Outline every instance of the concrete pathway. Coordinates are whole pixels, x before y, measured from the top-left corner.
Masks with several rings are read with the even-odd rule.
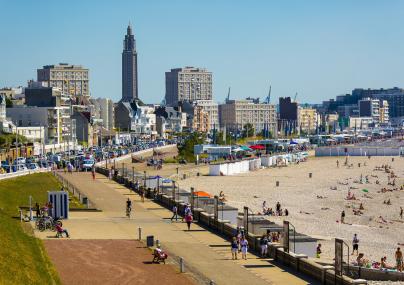
[[[74,173],[72,174],[61,174],[67,179],[94,203],[102,212],[97,213],[81,212],[71,213],[71,219],[65,221],[64,225],[69,231],[73,239],[138,239],[138,227],[142,228],[143,240],[148,235],[152,235],[161,242],[163,248],[171,253],[184,258],[186,267],[207,279],[214,280],[215,284],[307,284],[317,284],[313,281],[283,267],[269,259],[260,259],[250,253],[247,260],[231,261],[231,256],[229,242],[194,223],[191,227],[191,231],[187,231],[184,222],[170,222],[171,212],[150,200],[146,200],[142,203],[139,196],[130,191],[125,187],[112,181],[101,175],[96,174],[96,180],[92,180],[91,173]],[[125,217],[126,201],[128,197],[134,202],[134,208],[131,219]],[[41,238],[53,238],[53,233],[36,233]]]

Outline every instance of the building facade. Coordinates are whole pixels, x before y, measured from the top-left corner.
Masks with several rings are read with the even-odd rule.
[[[212,100],[212,73],[203,68],[186,67],[184,68],[179,68],[171,69],[171,71],[165,73],[166,84],[166,88],[165,99],[167,105],[172,106],[177,106],[179,101],[188,101],[192,102],[198,100]]]
[[[350,117],[349,120],[349,128],[353,130],[362,130],[371,128],[374,124],[373,118],[371,117]]]
[[[95,99],[90,99],[91,104],[94,106],[94,117],[97,119],[102,120],[102,126],[108,130],[112,130],[114,127],[114,104],[112,100],[108,98],[99,98]]]
[[[89,81],[89,70],[79,65],[72,65],[65,63],[61,63],[58,65],[51,65],[43,66],[43,68],[37,70],[37,81],[48,83],[47,84],[48,87],[56,87],[60,88],[62,92],[71,96],[90,96]]]
[[[387,100],[383,100],[367,98],[358,101],[359,111],[359,117],[370,117],[373,119],[373,123],[376,125],[384,124],[388,124],[389,120],[389,105]]]
[[[316,109],[310,108],[303,108],[299,107],[299,113],[298,111],[299,116],[298,120],[300,131],[307,133],[315,133],[320,123],[320,115],[318,114]]]
[[[17,127],[27,127],[34,126],[38,127],[42,126],[45,127],[45,144],[59,144],[68,141],[75,141],[75,136],[72,137],[71,129],[72,130],[70,115],[70,111],[68,107],[45,107],[23,106],[17,106],[19,107],[7,108],[6,114]]]
[[[138,80],[137,59],[136,42],[133,35],[130,23],[127,28],[127,32],[125,36],[123,43],[122,62],[122,101],[130,102],[131,101],[138,98]]]
[[[219,107],[218,103],[217,103],[212,100],[198,100],[194,103],[198,106],[201,106],[206,113],[208,114],[210,127],[209,125],[209,130],[218,129],[220,125],[219,122]]]
[[[221,128],[225,128],[228,130],[240,130],[247,124],[252,124],[256,133],[258,133],[265,129],[270,131],[273,135],[276,132],[277,116],[276,110],[274,105],[265,103],[260,103],[250,99],[244,100],[227,100],[225,104],[219,105],[219,116]]]

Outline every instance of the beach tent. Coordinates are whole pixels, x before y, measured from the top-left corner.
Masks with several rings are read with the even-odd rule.
[[[198,191],[194,192],[194,195],[198,197],[203,197],[212,198],[212,194],[211,196],[208,192],[202,191]]]

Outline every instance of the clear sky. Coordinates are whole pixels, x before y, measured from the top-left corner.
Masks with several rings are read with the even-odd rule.
[[[258,1],[214,0],[194,1],[188,0],[136,1],[132,0],[106,1],[94,0],[44,1],[0,0],[0,86],[26,85],[27,80],[36,78],[36,69],[44,65],[65,62],[84,65],[90,69],[90,86],[92,97],[109,97],[118,101],[121,96],[121,61],[122,43],[128,22],[132,23],[137,43],[140,99],[148,103],[158,103],[164,98],[165,82],[164,72],[175,67],[190,66],[205,67],[213,72],[213,96],[216,101],[223,101],[231,85],[231,98],[265,97],[271,83],[273,101],[282,96],[293,96],[298,91],[298,101],[314,103],[346,93],[357,87],[372,88],[404,87],[404,31],[403,27],[404,11],[404,1],[394,0],[307,1],[267,0]]]

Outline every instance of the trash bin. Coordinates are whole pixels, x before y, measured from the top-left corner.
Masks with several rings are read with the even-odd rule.
[[[146,240],[147,247],[151,247],[154,246],[154,236],[148,236],[147,235]]]

